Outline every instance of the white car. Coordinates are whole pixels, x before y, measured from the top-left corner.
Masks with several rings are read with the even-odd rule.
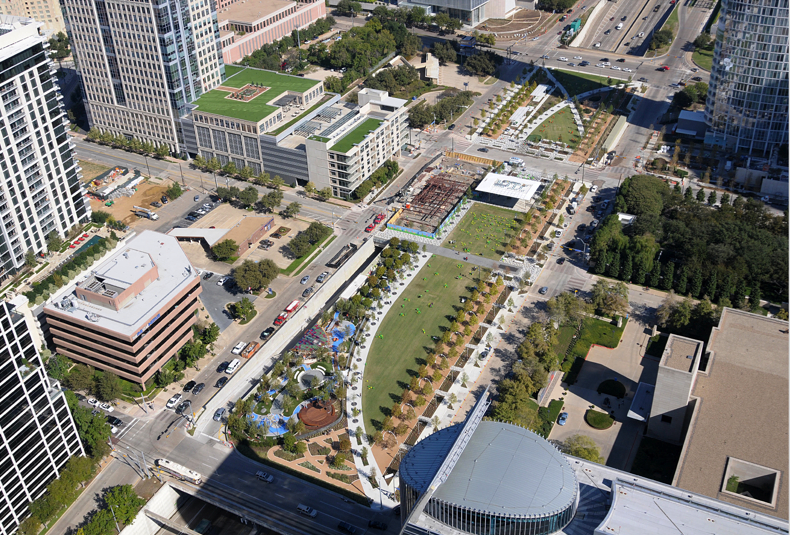
[[[638,35],[639,38],[641,38],[645,36],[645,33],[644,32],[640,32]]]
[[[623,68],[622,71],[625,72],[633,72],[633,70],[629,68]]]
[[[535,41],[539,39],[539,36],[537,36],[533,38],[532,41]]]
[[[234,347],[231,352],[232,354],[239,355],[247,345],[246,342],[238,342]]]
[[[224,284],[230,277],[226,276],[224,276],[218,280],[216,284],[219,286],[223,286]]]
[[[114,408],[108,403],[101,403],[99,406],[99,408],[109,413],[113,412]]]
[[[601,63],[604,66],[610,66],[611,64],[610,62],[606,61],[605,61]]]
[[[167,409],[171,409],[173,408],[181,401],[182,397],[183,397],[181,393],[177,393],[177,394],[170,398],[166,404]]]
[[[593,185],[590,189],[590,193],[594,193],[598,190],[598,186],[597,185]]]
[[[560,61],[567,62],[568,60],[568,58],[564,57],[559,57],[558,60]]]
[[[604,68],[605,67],[604,64],[600,63],[595,65],[597,66],[596,67],[600,68]]]
[[[111,425],[111,432],[113,435],[117,434],[118,430],[118,428],[114,426]]]
[[[577,60],[581,60],[584,59],[580,56],[574,56],[573,60],[574,59]]]
[[[618,71],[622,69],[618,66],[611,66],[611,70],[618,70]]]
[[[97,406],[99,402],[96,399],[92,398],[88,398],[87,401],[88,404],[92,406]]]

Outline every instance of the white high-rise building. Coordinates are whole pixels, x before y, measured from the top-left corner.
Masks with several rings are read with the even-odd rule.
[[[788,65],[790,61],[790,51],[788,47],[788,0],[721,0],[721,11],[716,30],[714,56],[706,108],[706,121],[711,128],[706,137],[706,143],[719,145],[733,152],[742,151],[749,154],[770,156],[773,149],[788,143]]]
[[[16,528],[28,515],[28,504],[41,496],[50,482],[57,477],[70,457],[85,454],[59,383],[47,376],[24,317],[14,311],[8,303],[0,301],[0,535],[16,534]]]
[[[161,3],[152,1],[106,0],[61,0],[73,52],[81,78],[86,109],[91,127],[102,131],[150,142],[156,145],[167,144],[172,152],[182,152],[184,140],[179,120],[188,113],[187,105],[220,84],[224,72],[215,2],[208,0],[186,0],[182,2]]]
[[[47,249],[46,237],[53,231],[62,236],[72,227],[90,219],[90,207],[80,180],[80,169],[73,153],[73,146],[68,133],[69,125],[55,77],[55,68],[49,57],[49,44],[41,34],[42,25],[32,19],[0,15],[0,136],[0,167],[2,174],[0,187],[0,275],[12,273],[24,264],[25,253],[29,250],[39,252]]]

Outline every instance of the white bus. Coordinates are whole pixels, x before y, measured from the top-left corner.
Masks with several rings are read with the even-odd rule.
[[[160,469],[162,471],[178,479],[190,482],[197,485],[202,483],[202,476],[198,473],[178,464],[165,459],[157,459],[156,464]]]

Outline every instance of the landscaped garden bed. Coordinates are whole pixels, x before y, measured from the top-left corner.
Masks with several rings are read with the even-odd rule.
[[[591,409],[588,409],[585,414],[585,422],[592,427],[599,430],[604,430],[609,428],[614,424],[614,419],[609,414]]]

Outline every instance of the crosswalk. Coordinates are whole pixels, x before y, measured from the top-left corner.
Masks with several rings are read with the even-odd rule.
[[[460,153],[465,151],[469,149],[474,143],[464,138],[454,134],[451,137],[451,148],[456,152]]]

